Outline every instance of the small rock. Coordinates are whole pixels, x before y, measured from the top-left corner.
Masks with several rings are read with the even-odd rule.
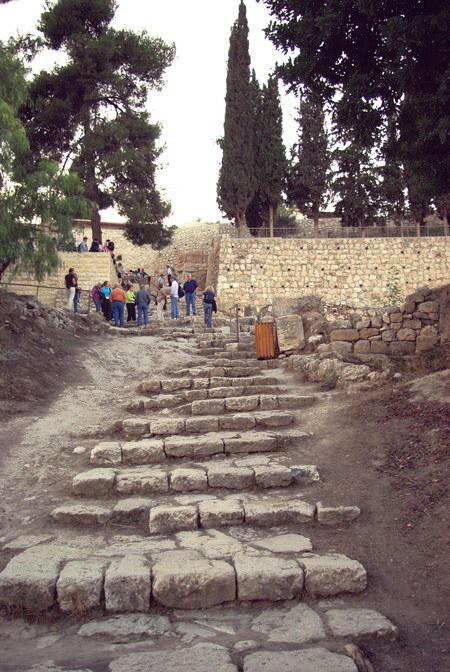
[[[81,455],[85,453],[86,452],[86,448],[83,446],[78,446],[73,449],[73,453],[79,455]]]

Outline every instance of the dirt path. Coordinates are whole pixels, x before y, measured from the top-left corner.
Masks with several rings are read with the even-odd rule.
[[[301,427],[314,433],[314,441],[302,443],[297,455],[303,463],[318,464],[322,478],[313,496],[328,505],[358,504],[363,513],[349,528],[315,528],[309,533],[317,551],[335,549],[361,561],[369,571],[369,588],[364,594],[352,598],[353,605],[377,608],[400,627],[400,643],[366,644],[377,672],[445,672],[448,668],[448,629],[446,624],[448,599],[445,583],[448,567],[443,522],[448,500],[442,498],[420,515],[412,514],[409,488],[393,483],[393,475],[386,467],[390,452],[410,439],[411,421],[406,412],[386,421],[385,408],[391,391],[367,394],[364,398],[339,392],[322,393],[320,403],[301,411]],[[48,407],[40,406],[31,413],[7,420],[0,444],[0,489],[2,513],[0,536],[9,541],[20,534],[48,533],[48,512],[64,495],[78,462],[73,450],[80,443],[89,449],[95,441],[74,439],[78,430],[103,422],[110,424],[124,415],[124,406],[134,397],[137,383],[147,374],[158,375],[192,363],[196,357],[192,345],[165,341],[154,337],[91,339],[74,362],[76,384],[63,391]],[[151,627],[144,614],[130,626],[130,618],[124,616],[116,628],[93,637],[79,636],[79,624],[67,618],[53,623],[28,622],[4,618],[0,622],[0,643],[7,672],[60,672],[87,667],[95,672],[105,672],[112,658],[135,651],[151,651],[156,637],[160,647],[169,649],[179,643],[212,642],[232,647],[238,632],[242,640],[249,639],[248,620],[264,607],[254,606],[212,610],[206,614],[154,611]],[[296,383],[290,375],[279,372],[280,379],[303,394],[312,387]],[[146,640],[134,641],[139,627],[144,628]],[[423,436],[432,438],[432,419]]]

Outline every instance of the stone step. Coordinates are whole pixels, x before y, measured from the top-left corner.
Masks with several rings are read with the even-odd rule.
[[[78,547],[52,542],[25,550],[11,559],[0,574],[0,604],[8,609],[33,614],[47,612],[52,608],[56,614],[70,614],[79,618],[92,611],[113,613],[146,612],[155,605],[176,609],[202,609],[236,601],[258,601],[277,602],[281,600],[336,596],[345,593],[361,594],[367,587],[367,572],[361,563],[344,555],[311,553],[310,540],[300,535],[286,535],[282,538],[274,536],[249,544],[244,544],[218,530],[180,532],[175,538],[111,543],[94,553],[91,547]],[[346,620],[339,614],[333,618],[342,627]],[[275,544],[286,550],[281,553],[271,551]],[[328,667],[329,670],[341,671],[340,667]],[[145,660],[141,669],[148,669]],[[263,669],[254,665],[253,670]]]
[[[140,527],[144,534],[164,534],[190,529],[229,527],[245,525],[258,528],[287,527],[314,523],[326,526],[341,526],[351,523],[361,514],[358,506],[325,506],[319,501],[316,506],[302,500],[297,496],[275,495],[261,499],[259,496],[244,492],[223,497],[205,493],[189,495],[178,493],[167,498],[167,493],[158,493],[149,498],[145,495],[133,496],[123,496],[119,500],[111,502],[112,493],[107,501],[100,503],[93,499],[66,503],[55,508],[51,513],[53,520],[60,524],[76,526],[100,526],[109,523]],[[322,512],[327,511],[327,516],[323,518]]]
[[[90,465],[97,466],[114,467],[122,464],[135,465],[158,464],[164,463],[168,459],[198,459],[217,456],[275,452],[281,451],[295,442],[310,438],[310,434],[299,430],[275,431],[268,432],[256,431],[234,433],[230,432],[210,432],[206,430],[204,434],[188,436],[179,435],[129,441],[106,441],[98,443],[90,452]]]
[[[227,398],[216,398],[201,400],[195,400],[183,407],[186,411],[190,411],[193,416],[197,416],[215,414],[235,412],[248,412],[257,410],[268,411],[282,409],[299,409],[308,407],[315,403],[316,397],[312,395],[288,395],[264,394],[260,395],[250,394],[249,395],[235,396]]]
[[[256,360],[254,347],[247,350],[240,350],[232,351],[220,349],[216,350],[211,354],[214,360],[214,364],[218,362],[215,360],[247,361],[246,360],[260,361],[261,360]]]
[[[240,377],[235,379],[231,378],[209,376],[203,377],[180,377],[164,379],[154,378],[150,378],[142,382],[138,388],[139,392],[146,394],[154,394],[163,393],[168,394],[185,390],[201,390],[236,386],[240,387],[245,386],[275,386],[279,385],[279,379],[275,377],[257,375],[257,377],[247,376]]]
[[[239,387],[218,387],[210,389],[194,389],[182,390],[178,393],[170,394],[158,394],[151,397],[142,397],[134,400],[127,405],[127,410],[136,413],[143,413],[148,410],[157,411],[167,408],[173,408],[178,407],[178,411],[191,413],[191,402],[200,400],[233,398],[269,392],[273,395],[282,394],[282,387],[270,387],[262,385],[252,385],[247,387],[243,386]],[[268,411],[269,403],[265,405],[263,403],[260,407]],[[284,406],[271,404],[273,408],[280,408]]]
[[[236,431],[247,431],[256,428],[263,429],[285,427],[292,425],[295,421],[295,415],[288,411],[259,411],[251,413],[230,414],[221,416],[181,417],[169,417],[164,415],[154,416],[150,418],[140,417],[126,418],[121,423],[121,430],[126,437],[134,437],[147,435],[156,436],[175,434],[191,434],[223,430]],[[116,428],[119,429],[119,421]]]
[[[72,480],[72,490],[75,495],[92,498],[115,495],[124,496],[172,493],[202,492],[222,488],[233,490],[251,490],[257,488],[284,488],[293,485],[306,485],[320,480],[316,465],[298,465],[286,466],[274,460],[268,460],[267,463],[237,466],[233,461],[211,461],[167,469],[159,467],[139,466],[119,469],[109,468],[96,468],[77,474]]]

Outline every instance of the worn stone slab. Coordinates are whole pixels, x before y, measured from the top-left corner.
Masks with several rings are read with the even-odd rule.
[[[171,625],[168,617],[152,614],[135,613],[131,614],[118,615],[108,618],[100,620],[93,620],[82,625],[78,631],[78,636],[127,643],[140,639],[144,639],[154,635],[163,635],[167,633],[171,630]]]
[[[174,457],[178,458],[187,457],[204,457],[212,455],[219,454],[224,452],[224,446],[223,441],[220,435],[211,433],[211,435],[192,437],[177,436],[168,438],[164,441],[165,452],[168,457]]]
[[[302,319],[300,315],[294,314],[275,318],[276,331],[277,335],[278,345],[280,352],[286,352],[294,350],[302,350],[305,346],[305,338]]]
[[[224,561],[208,560],[191,560],[184,563],[170,562],[163,560],[156,562],[153,568],[153,596],[155,600],[164,606],[185,609],[197,609],[210,607],[230,601],[235,600],[236,594],[235,572],[232,566]]]
[[[265,427],[269,428],[274,427],[281,427],[288,426],[294,423],[295,419],[295,416],[287,411],[260,411],[255,413],[256,426],[261,427]]]
[[[252,653],[245,657],[244,663],[243,672],[287,672],[358,672],[356,665],[349,657],[333,653],[324,648],[318,647],[317,648],[305,649],[282,652],[268,652],[268,651]]]
[[[179,468],[173,470],[170,474],[170,489],[180,492],[199,491],[206,490],[208,487],[208,481],[206,473],[203,469],[185,468]]]
[[[122,429],[125,435],[130,437],[141,436],[149,432],[149,423],[148,419],[142,418],[128,418],[122,421]]]
[[[317,520],[323,524],[335,525],[353,521],[360,515],[360,508],[356,506],[342,506],[334,507],[324,506],[321,502],[317,502]]]
[[[45,611],[55,603],[55,587],[62,562],[62,558],[44,546],[42,551],[38,552],[36,548],[32,548],[12,558],[0,574],[0,604],[18,608],[22,608],[31,613],[35,613]]]
[[[172,408],[184,402],[184,398],[180,395],[170,394],[172,395],[164,394],[160,394],[151,398],[147,398],[143,400],[143,406],[144,410],[157,411],[168,408]]]
[[[204,400],[208,398],[208,389],[192,389],[184,391],[183,396],[184,401],[189,402]]]
[[[252,525],[270,527],[280,525],[284,525],[306,523],[314,522],[315,506],[303,501],[295,500],[275,501],[248,501],[244,502],[245,520],[247,524]]]
[[[165,379],[161,380],[161,387],[164,392],[174,392],[174,391],[190,389],[192,385],[192,378],[174,378],[172,379]]]
[[[109,507],[102,506],[91,504],[74,504],[70,505],[64,505],[56,508],[51,512],[51,516],[56,522],[64,524],[93,526],[96,525],[102,525],[108,522],[111,517],[111,511]]]
[[[228,398],[225,401],[225,407],[227,411],[244,412],[252,411],[258,408],[259,404],[259,396],[258,395]]]
[[[178,434],[183,432],[185,428],[185,420],[181,418],[174,418],[163,416],[158,416],[153,418],[150,422],[150,433],[154,435],[163,435]]]
[[[129,555],[120,559],[114,560],[106,571],[104,588],[105,592],[105,605],[106,611],[113,613],[136,612],[145,612],[149,610],[151,591],[151,576],[150,565],[144,557]]]
[[[283,429],[283,431],[275,434],[277,441],[277,445],[279,449],[288,447],[292,447],[295,443],[311,438],[312,434],[310,433],[295,429]]]
[[[159,534],[182,530],[198,529],[198,512],[196,506],[181,506],[159,505],[152,508],[150,512],[149,525],[149,530],[151,534]]]
[[[232,397],[241,396],[245,393],[245,386],[233,387],[224,387],[211,388],[208,392],[208,397],[211,399],[224,399]]]
[[[203,401],[193,401],[191,405],[191,411],[193,416],[202,415],[216,414],[223,413],[225,409],[225,399],[207,399]]]
[[[225,453],[230,454],[265,452],[276,451],[277,447],[277,437],[271,434],[262,432],[242,432],[235,436],[225,437]]]
[[[208,416],[199,416],[193,417],[186,418],[185,423],[185,431],[188,433],[197,433],[216,432],[219,428],[219,421],[218,417]]]
[[[32,535],[24,534],[26,535],[21,535],[11,540],[7,543],[2,546],[3,550],[20,551],[36,546],[49,541],[54,538],[54,535],[46,534],[36,535]]]
[[[326,597],[336,595],[342,593],[358,593],[364,591],[367,586],[367,573],[364,567],[357,561],[340,554],[328,554],[319,556],[314,555],[302,557],[299,561],[305,572],[305,588],[309,594]]]
[[[325,612],[325,616],[329,626],[334,636],[349,638],[382,638],[392,641],[396,639],[398,635],[398,628],[388,619],[380,613],[372,609],[356,608],[345,609],[331,609]]]
[[[264,411],[275,410],[279,409],[279,399],[278,395],[260,394],[259,399],[259,408]]]
[[[155,393],[161,391],[161,383],[160,379],[153,378],[155,379],[148,379],[142,382],[139,386],[139,391],[145,393]]]
[[[161,651],[128,654],[111,662],[109,666],[110,672],[178,672],[182,670],[196,672],[238,672],[237,666],[233,664],[226,648],[211,643],[202,643],[189,648],[166,650],[162,656]]]
[[[117,475],[115,487],[116,492],[122,495],[145,494],[165,493],[169,491],[168,477],[167,473],[162,470],[154,469],[129,470],[121,472]]]
[[[320,480],[320,475],[316,465],[293,465],[290,467],[293,480],[296,484],[304,485],[317,482]]]
[[[252,546],[275,553],[287,553],[294,554],[312,551],[312,544],[310,539],[298,534],[285,534],[272,537],[269,537],[252,542]]]
[[[305,408],[310,406],[317,402],[317,398],[312,395],[279,395],[278,400],[280,409],[296,409]]]
[[[237,553],[242,553],[244,549],[243,543],[220,530],[214,529],[205,530],[185,531],[176,534],[176,538],[179,546],[183,549],[187,551],[200,553],[208,559],[213,560],[227,560]]]
[[[275,558],[268,556],[256,557],[249,555],[236,555],[233,560],[236,571],[238,591],[238,599],[243,600],[266,600],[275,601],[292,599],[300,594],[303,586],[303,572],[295,560],[280,557]]]
[[[201,527],[205,528],[226,527],[237,525],[241,525],[244,521],[244,510],[241,502],[230,500],[208,500],[199,503],[198,507]]]
[[[165,461],[165,455],[162,441],[157,439],[141,439],[143,440],[132,442],[132,441],[122,443],[122,447],[123,463],[137,465],[159,463]]]
[[[237,431],[243,431],[252,429],[255,427],[256,423],[254,415],[250,414],[245,414],[243,413],[239,415],[226,415],[218,419],[220,429],[226,430]]]
[[[111,516],[113,522],[129,524],[129,523],[140,522],[147,520],[152,501],[149,499],[138,497],[130,497],[120,500],[114,507]]]
[[[104,572],[105,562],[91,559],[89,560],[75,560],[67,563],[61,572],[56,585],[57,595],[57,599],[60,609],[65,613],[83,614],[93,608],[100,607],[104,580]]]
[[[257,465],[253,468],[255,476],[256,484],[259,487],[265,488],[278,487],[286,487],[290,485],[292,481],[292,476],[290,468],[280,465],[270,464],[272,465]]]
[[[265,634],[270,642],[280,642],[300,644],[319,640],[325,638],[326,634],[320,616],[311,608],[304,604],[296,604],[295,606],[284,609],[265,609],[260,615],[253,619],[251,626],[251,630]]]
[[[101,442],[93,448],[90,454],[90,463],[99,466],[112,466],[120,464],[122,461],[122,455],[121,444],[118,442]]]
[[[223,488],[243,490],[245,489],[254,487],[255,483],[254,470],[248,467],[236,467],[229,465],[218,464],[216,465],[208,466],[208,483],[210,488]]]
[[[78,495],[95,497],[107,495],[112,492],[116,475],[114,469],[102,468],[97,468],[89,471],[80,473],[75,476],[72,483],[74,494]]]

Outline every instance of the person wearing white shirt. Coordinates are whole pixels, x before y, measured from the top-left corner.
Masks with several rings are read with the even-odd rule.
[[[172,278],[170,284],[171,311],[171,319],[177,320],[179,316],[179,311],[178,304],[179,300],[178,289],[179,289],[178,282]]]

